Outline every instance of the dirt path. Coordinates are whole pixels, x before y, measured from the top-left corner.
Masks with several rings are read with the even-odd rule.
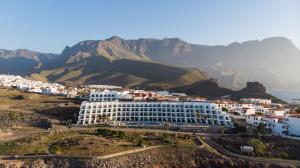
[[[117,157],[130,154],[136,153],[143,152],[147,150],[158,148],[163,146],[164,145],[160,145],[156,146],[152,146],[143,148],[135,149],[127,151],[125,151],[117,153],[107,155],[94,157],[97,159],[102,160],[109,159],[115,157]]]

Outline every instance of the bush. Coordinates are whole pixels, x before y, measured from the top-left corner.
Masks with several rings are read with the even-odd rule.
[[[227,112],[228,114],[229,110],[225,107],[222,107],[222,111]]]
[[[127,132],[121,131],[117,131],[104,128],[100,128],[96,130],[96,134],[100,135],[104,137],[113,136],[115,136],[120,139],[128,139],[130,141],[134,141],[135,139],[135,137],[129,136],[125,133]]]
[[[170,135],[166,134],[162,134],[163,141],[168,144],[173,144],[174,142],[174,141]]]
[[[144,147],[145,145],[145,141],[143,139],[139,139],[137,142],[137,146]]]
[[[46,129],[53,128],[53,124],[51,120],[47,119],[41,119],[38,124],[39,127]]]
[[[280,155],[281,157],[285,159],[289,158],[289,156],[287,152],[282,152]]]
[[[127,136],[125,132],[123,131],[118,131],[118,138],[123,139],[125,139]]]
[[[17,149],[17,145],[18,146],[16,142],[5,142],[7,143],[0,144],[0,151],[2,154],[6,154],[10,151],[15,149],[16,147]]]
[[[20,95],[18,95],[11,98],[13,100],[21,100],[25,99],[24,96]]]
[[[265,114],[261,112],[256,112],[255,114],[259,116],[263,116]]]
[[[107,136],[111,136],[113,133],[112,134],[111,130],[103,128],[98,128],[96,131],[97,134],[105,137]]]
[[[191,139],[191,136],[189,134],[185,134],[184,136],[185,140],[187,140]]]
[[[21,113],[13,112],[9,112],[8,114],[9,120],[13,120],[12,121],[20,119],[22,117]]]
[[[266,149],[266,145],[261,141],[255,138],[252,138],[251,140],[250,138],[249,145],[253,146],[256,154],[259,155],[263,155],[265,153]]]
[[[265,135],[267,132],[266,127],[264,123],[260,122],[258,126],[257,125],[257,130],[259,134]]]
[[[56,154],[60,154],[62,151],[62,149],[60,145],[56,144],[52,146],[52,148],[51,146],[49,150],[50,152],[51,153]]]

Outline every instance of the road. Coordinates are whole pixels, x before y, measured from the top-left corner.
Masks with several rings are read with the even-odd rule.
[[[300,166],[300,161],[296,160],[291,160],[279,159],[275,159],[261,158],[248,156],[242,155],[225,150],[224,148],[210,140],[208,137],[202,137],[203,141],[220,153],[223,155],[228,157],[241,159],[250,161],[254,162],[265,163],[270,163],[282,165],[295,165]]]

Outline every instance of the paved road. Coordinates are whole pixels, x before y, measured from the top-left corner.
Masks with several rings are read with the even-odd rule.
[[[224,148],[210,140],[208,137],[203,137],[204,142],[206,143],[216,150],[220,153],[228,157],[241,159],[255,162],[266,163],[272,163],[282,165],[295,165],[300,166],[300,161],[296,160],[292,160],[278,159],[274,159],[260,158],[248,156],[242,155],[236,153],[230,152],[224,149]]]

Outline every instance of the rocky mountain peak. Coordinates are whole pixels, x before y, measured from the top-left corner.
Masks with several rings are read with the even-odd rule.
[[[255,93],[266,93],[266,89],[264,85],[258,82],[247,82],[247,84],[246,88],[243,89],[243,91]]]

